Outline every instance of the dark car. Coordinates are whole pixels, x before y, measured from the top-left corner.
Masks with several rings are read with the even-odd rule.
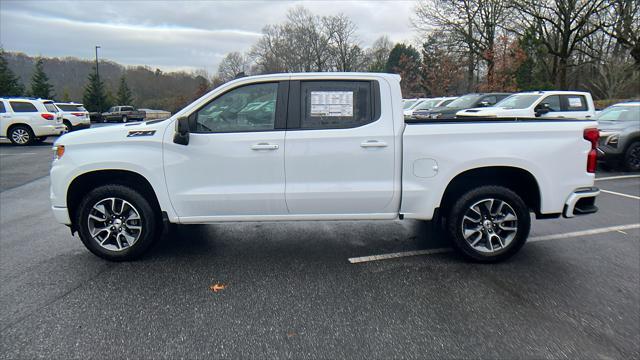
[[[136,110],[131,106],[113,106],[106,112],[102,113],[102,121],[105,122],[113,121],[117,121],[125,123],[129,121],[143,121],[145,117],[145,113],[142,111]]]
[[[471,108],[492,106],[512,94],[508,93],[471,93],[458,98],[446,105],[428,110],[420,111],[414,111],[413,118],[417,120],[436,119],[456,119],[456,112]]]
[[[598,124],[600,132],[600,137],[598,149],[598,159],[607,165],[613,167],[622,166],[625,170],[632,171],[640,171],[640,102],[629,102],[616,104],[607,108],[597,115]]]

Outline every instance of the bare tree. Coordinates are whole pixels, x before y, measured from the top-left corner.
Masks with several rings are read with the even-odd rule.
[[[606,12],[603,10],[603,15],[602,27],[604,32],[615,39],[620,46],[628,51],[635,61],[636,69],[640,70],[640,0],[609,0],[609,6]]]
[[[389,39],[386,35],[384,35],[375,40],[370,48],[366,49],[365,54],[367,65],[366,67],[368,71],[377,72],[384,72],[386,63],[389,57],[389,54],[394,45]]]
[[[218,71],[217,75],[219,79],[225,82],[232,80],[240,74],[244,73],[247,67],[247,60],[245,56],[238,52],[231,52],[224,57],[218,67]]]
[[[358,68],[362,60],[362,53],[355,35],[358,27],[346,16],[342,13],[341,15],[326,17],[324,21],[331,37],[330,40],[332,47],[333,56],[336,70],[341,71],[353,71]]]
[[[553,56],[552,73],[556,86],[561,89],[568,89],[567,75],[571,57],[582,43],[601,28],[589,20],[609,6],[609,0],[511,0],[511,6],[518,11],[520,20],[520,28],[536,28],[538,38],[545,47],[549,54]]]

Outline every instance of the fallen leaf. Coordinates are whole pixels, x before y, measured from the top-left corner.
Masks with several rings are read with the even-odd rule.
[[[287,333],[287,337],[290,338],[298,335],[295,332],[291,331]]]
[[[216,292],[216,293],[220,291],[225,289],[226,287],[226,285],[219,283],[215,283],[209,287],[211,291]]]

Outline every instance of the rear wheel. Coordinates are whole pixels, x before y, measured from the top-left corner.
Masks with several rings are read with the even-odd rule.
[[[90,191],[82,200],[76,212],[75,222],[82,242],[91,252],[98,256],[111,261],[120,261],[133,260],[142,256],[159,234],[159,223],[158,214],[154,211],[148,200],[135,190],[124,185],[105,185]]]
[[[14,145],[18,145],[23,146],[28,145],[32,143],[34,139],[34,135],[30,127],[23,125],[18,125],[13,127],[9,131],[8,136],[10,140]]]
[[[128,117],[125,115],[122,116],[122,121],[123,123],[127,123],[128,121]]]
[[[481,262],[495,262],[504,260],[514,255],[525,244],[530,228],[530,216],[528,207],[518,195],[509,189],[501,186],[485,186],[469,191],[462,195],[450,209],[447,220],[447,232],[454,246],[467,258]]]
[[[63,123],[65,127],[65,132],[67,133],[72,131],[73,129],[73,127],[69,120],[64,119]]]
[[[636,141],[630,145],[625,154],[624,161],[624,165],[627,171],[640,171],[640,142]]]

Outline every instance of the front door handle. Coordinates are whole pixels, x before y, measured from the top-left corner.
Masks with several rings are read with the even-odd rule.
[[[262,143],[258,143],[251,146],[251,149],[254,150],[276,150],[280,147],[278,146],[280,145],[276,144]]]
[[[364,148],[378,148],[387,147],[387,145],[385,142],[374,140],[368,140],[368,141],[361,143],[360,146]]]

